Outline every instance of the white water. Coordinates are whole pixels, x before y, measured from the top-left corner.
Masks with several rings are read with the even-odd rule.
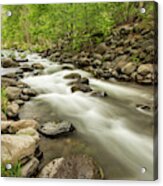
[[[91,149],[91,145],[96,150],[95,157],[101,164],[106,174],[106,177],[124,179],[145,179],[149,180],[153,179],[153,148],[152,127],[152,113],[148,112],[142,112],[136,109],[136,104],[151,103],[153,99],[152,92],[141,88],[143,87],[130,87],[126,85],[120,85],[106,82],[92,78],[90,74],[80,70],[73,70],[73,72],[79,73],[84,77],[89,77],[91,87],[95,90],[105,91],[109,94],[108,98],[101,98],[93,97],[88,93],[84,93],[80,92],[72,93],[68,84],[72,80],[67,80],[63,78],[66,74],[72,73],[72,70],[62,70],[61,65],[52,63],[47,60],[43,60],[34,54],[35,55],[28,56],[31,62],[40,62],[45,66],[44,75],[25,78],[23,81],[28,84],[34,89],[40,93],[32,102],[39,100],[43,103],[49,103],[52,112],[54,112],[60,117],[72,121],[75,127],[82,138],[89,142]],[[141,172],[141,167],[146,167],[147,171],[144,175]],[[34,112],[39,112],[39,110],[35,110]]]

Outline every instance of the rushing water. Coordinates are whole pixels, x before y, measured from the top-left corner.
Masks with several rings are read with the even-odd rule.
[[[37,62],[41,62],[45,67],[43,75],[23,78],[23,81],[28,84],[40,94],[22,107],[20,115],[21,118],[28,118],[32,117],[42,121],[43,122],[52,121],[56,118],[59,118],[71,121],[76,128],[76,132],[67,138],[55,139],[47,139],[43,137],[42,148],[47,151],[46,154],[51,159],[62,154],[65,149],[70,153],[74,152],[74,148],[80,148],[81,143],[86,145],[79,152],[87,153],[94,157],[94,158],[104,170],[105,178],[114,179],[130,179],[149,180],[153,179],[153,111],[143,111],[135,107],[138,104],[152,105],[153,99],[153,92],[152,88],[135,85],[109,82],[95,79],[89,74],[81,70],[62,70],[62,65],[42,59],[35,54],[28,56],[30,63]],[[88,77],[92,88],[93,89],[107,92],[108,97],[104,98],[93,97],[88,93],[77,92],[72,93],[68,84],[71,80],[64,79],[63,77],[73,72],[79,73],[84,77]],[[145,167],[147,171],[143,175],[141,172],[141,167]],[[67,143],[66,139],[70,140],[70,143]],[[59,148],[60,154],[57,153]]]

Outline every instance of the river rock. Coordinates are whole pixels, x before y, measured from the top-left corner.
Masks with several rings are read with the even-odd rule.
[[[93,56],[95,59],[102,60],[103,56],[100,54],[96,53],[95,52]]]
[[[3,87],[13,86],[17,86],[17,81],[13,79],[4,77],[3,78],[2,76],[1,81]]]
[[[63,70],[74,70],[74,66],[70,64],[63,64],[62,67]]]
[[[81,78],[81,75],[77,73],[73,73],[69,74],[63,77],[66,79],[77,79]]]
[[[15,67],[19,67],[19,65],[16,61],[15,63],[11,58],[3,58],[2,60],[2,64],[1,62],[3,68],[10,68]]]
[[[39,128],[39,132],[49,137],[57,137],[55,136],[61,135],[74,131],[74,127],[73,126],[70,122],[64,121],[58,123],[54,122],[50,122],[42,124]]]
[[[44,167],[39,174],[39,176],[37,177],[44,178],[53,178],[72,179],[100,179],[103,177],[99,168],[96,164],[93,159],[85,155],[74,155],[72,156],[63,158],[58,158],[53,160]]]
[[[84,84],[76,84],[72,86],[71,89],[71,90],[73,93],[77,91],[87,92],[91,92],[93,90],[88,86],[90,85]]]
[[[35,90],[28,88],[24,88],[22,91],[23,94],[30,96],[36,96],[37,94]]]
[[[16,103],[20,106],[24,105],[25,102],[23,101],[24,100],[18,99],[14,101]]]
[[[1,125],[1,129],[2,133],[8,133],[13,134],[17,132],[22,129],[29,128],[29,127],[35,129],[35,131],[38,127],[38,125],[37,121],[28,119],[28,120],[11,121],[2,121]]]
[[[140,65],[137,71],[140,75],[145,76],[150,73],[153,73],[153,65],[151,64],[143,64],[141,65]]]
[[[90,59],[87,57],[80,57],[80,59],[78,59],[77,64],[77,66],[81,68],[89,66],[91,63],[91,59]]]
[[[37,143],[38,143],[40,139],[39,134],[34,128],[30,127],[22,129],[21,129],[15,134],[18,135],[28,135],[32,137],[36,142]]]
[[[129,75],[131,74],[136,70],[137,66],[137,65],[132,62],[127,63],[124,67],[123,67],[121,71],[126,74]]]
[[[5,164],[9,162],[12,163],[20,162],[23,163],[27,162],[31,156],[33,156],[34,153],[36,148],[36,143],[34,139],[30,136],[26,135],[13,135],[5,134],[1,136],[1,146],[2,152],[1,156],[2,164]]]
[[[91,93],[91,96],[98,97],[107,97],[109,95],[105,92],[95,91]]]
[[[89,85],[89,79],[85,77],[83,77],[77,80],[78,83],[85,84]]]
[[[97,59],[93,61],[92,64],[92,65],[95,69],[96,67],[101,65],[103,63],[99,60]]]
[[[137,108],[141,110],[150,111],[151,110],[150,106],[141,104],[137,104],[136,107]]]
[[[25,95],[21,94],[20,97],[21,100],[25,101],[29,101],[30,99],[31,98],[27,95]]]
[[[100,54],[102,55],[107,52],[105,51],[108,51],[108,48],[105,43],[101,43],[96,47],[95,51]]]
[[[21,177],[30,177],[35,175],[39,165],[39,160],[37,158],[33,157],[33,158],[29,160],[26,164],[21,167]]]
[[[30,65],[26,64],[25,64],[20,67],[24,72],[30,72],[34,70]]]
[[[6,88],[6,92],[7,98],[11,101],[15,100],[19,98],[21,93],[21,89],[16,87],[12,87],[10,86]]]
[[[25,83],[20,81],[17,83],[17,87],[22,88],[29,88],[29,86]]]
[[[10,118],[16,118],[18,116],[19,110],[19,105],[17,103],[13,102],[12,102],[8,104],[6,111],[7,116]]]
[[[17,79],[18,77],[19,76],[15,73],[9,73],[2,76],[3,77],[14,79]]]
[[[35,69],[43,70],[44,68],[44,66],[40,63],[36,63],[32,64],[32,67]]]

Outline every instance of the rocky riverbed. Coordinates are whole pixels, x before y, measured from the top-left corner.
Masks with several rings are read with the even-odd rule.
[[[79,70],[75,64],[71,63],[67,63],[53,62],[36,54],[25,54],[26,58],[21,60],[22,53],[14,52],[15,60],[13,60],[11,51],[4,51],[2,59],[2,84],[7,99],[7,103],[2,113],[2,124],[1,128],[2,136],[2,162],[5,167],[6,162],[12,164],[20,162],[21,166],[21,177],[28,177],[70,178],[104,179],[116,179],[117,177],[123,179],[151,179],[153,172],[152,160],[153,142],[153,90],[151,86],[141,86],[133,83],[119,82],[112,78],[108,81],[95,77],[93,74],[83,70]],[[147,168],[147,173],[143,175],[141,173],[142,166]],[[148,73],[151,73],[151,69],[148,69]]]

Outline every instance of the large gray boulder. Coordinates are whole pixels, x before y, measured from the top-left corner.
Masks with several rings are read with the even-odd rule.
[[[96,164],[92,158],[85,155],[73,155],[73,156],[62,158],[64,157],[58,158],[53,160],[44,167],[39,174],[38,177],[43,178],[53,178],[72,179],[101,179],[103,178],[103,174],[101,170]]]

